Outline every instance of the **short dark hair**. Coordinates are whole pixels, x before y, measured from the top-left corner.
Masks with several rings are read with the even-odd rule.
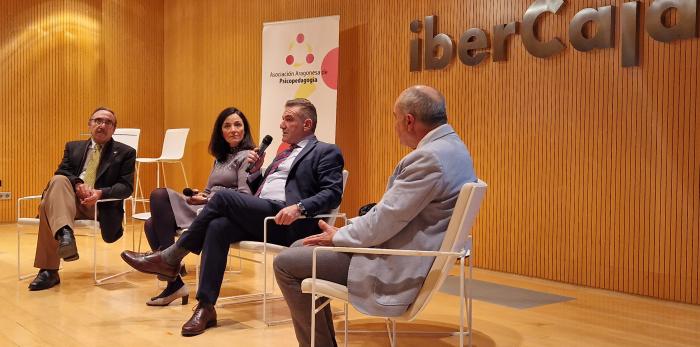
[[[112,114],[112,115],[114,119],[114,127],[118,126],[117,125],[117,118],[115,112],[111,109],[103,106],[99,106],[101,107],[98,107],[90,114],[89,121],[93,118],[92,117],[96,112],[101,111],[106,111]]]
[[[446,104],[444,96],[438,91],[431,87],[417,85],[406,89],[401,95],[397,103],[397,105],[404,114],[411,114],[415,116],[417,120],[431,127],[447,124]]]
[[[289,100],[285,103],[285,108],[295,107],[299,107],[300,110],[305,119],[312,119],[312,131],[315,131],[317,123],[317,112],[315,107],[313,103],[307,99],[303,98],[297,98]]]
[[[223,136],[221,129],[226,118],[231,115],[236,114],[241,118],[244,126],[244,135],[242,140],[234,150],[236,151],[253,149],[255,146],[252,137],[248,120],[240,110],[234,107],[228,107],[221,111],[214,124],[209,145],[209,153],[216,158],[217,161],[221,162],[225,162],[232,149]]]

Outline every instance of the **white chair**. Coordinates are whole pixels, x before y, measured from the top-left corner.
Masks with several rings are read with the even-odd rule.
[[[187,137],[189,132],[189,128],[182,128],[178,129],[168,129],[165,134],[161,155],[157,158],[136,158],[136,165],[136,201],[145,202],[147,200],[143,194],[140,179],[140,168],[141,164],[150,163],[155,163],[157,171],[157,180],[156,187],[160,187],[161,167],[163,168],[163,176],[164,186],[167,187],[167,183],[165,173],[165,163],[179,163],[185,182],[185,186],[189,186],[182,159],[184,155],[185,148]]]
[[[97,278],[97,242],[100,226],[97,217],[97,207],[92,220],[77,220],[73,223],[75,228],[89,228],[93,232],[87,236],[93,237],[93,275],[95,284],[99,285],[108,280],[125,274],[131,272],[131,270],[118,273],[101,278]],[[41,199],[42,195],[34,195],[17,199],[17,267],[18,279],[21,280],[34,276],[34,274],[21,274],[21,226],[32,225],[39,225],[39,218],[31,217],[21,217],[21,206],[23,202]],[[123,143],[137,150],[140,134],[140,129],[128,128],[117,128],[112,136],[115,141]],[[122,201],[125,206],[126,200],[131,200],[134,204],[131,196],[125,199],[102,199],[97,201],[97,204],[115,201]],[[124,241],[127,239],[123,236]]]
[[[138,148],[140,136],[141,129],[135,128],[117,128],[113,134],[112,138],[116,141],[127,145],[131,147],[138,153]]]
[[[239,259],[239,269],[240,267],[240,260],[244,260],[256,263],[261,264],[263,269],[263,292],[224,297],[219,298],[216,305],[220,307],[226,304],[221,301],[235,301],[232,303],[240,303],[258,300],[262,300],[263,306],[263,321],[268,326],[279,322],[267,321],[267,304],[268,300],[277,299],[281,299],[282,297],[269,298],[274,290],[274,277],[272,283],[272,290],[268,292],[267,277],[267,254],[272,253],[273,257],[288,247],[270,243],[267,242],[268,228],[269,222],[274,221],[274,216],[264,218],[263,241],[242,241],[231,245],[231,248],[238,249],[238,255],[231,256]],[[337,207],[326,214],[317,215],[309,218],[320,219],[325,218],[328,224],[334,225],[338,218],[343,219],[343,224],[347,224],[347,217],[345,213],[339,213],[339,207]],[[262,255],[262,260],[251,258],[241,256],[241,251]],[[343,170],[343,182],[342,187],[344,192],[349,174],[349,170]],[[285,322],[289,320],[279,321]]]
[[[158,158],[136,158],[136,197],[133,203],[141,202],[145,212],[136,213],[135,203],[132,209],[132,231],[134,230],[133,225],[134,220],[146,221],[151,217],[151,213],[146,211],[145,204],[150,201],[144,196],[140,178],[140,167],[142,163],[155,163],[157,179],[156,188],[160,187],[161,167],[163,168],[163,177],[164,185],[167,189],[167,183],[165,175],[165,163],[179,163],[182,172],[186,187],[189,186],[187,178],[182,161],[184,154],[187,137],[189,132],[189,128],[181,128],[177,129],[168,129],[165,134],[161,154]],[[140,234],[139,241],[138,251],[140,251],[141,245],[141,236]]]
[[[410,305],[405,313],[397,317],[386,317],[391,346],[396,346],[396,321],[408,322],[413,320],[425,307],[433,295],[439,290],[453,265],[455,260],[459,258],[460,278],[459,333],[459,346],[464,346],[464,314],[466,308],[468,343],[471,347],[472,308],[470,288],[465,286],[464,272],[465,268],[465,258],[469,258],[469,279],[471,283],[472,274],[470,254],[471,246],[471,228],[475,220],[485,194],[487,186],[485,182],[480,180],[476,183],[467,183],[462,187],[443,241],[439,251],[402,250],[392,249],[341,247],[316,247],[313,252],[312,269],[312,277],[302,281],[302,292],[312,294],[311,333],[311,347],[315,346],[315,322],[316,316],[331,300],[327,300],[317,308],[316,303],[317,299],[323,297],[344,301],[345,317],[345,347],[348,343],[348,319],[347,315],[348,293],[347,287],[333,282],[317,279],[317,253],[322,252],[336,252],[390,255],[436,257],[414,302]],[[465,301],[465,294],[469,298]]]

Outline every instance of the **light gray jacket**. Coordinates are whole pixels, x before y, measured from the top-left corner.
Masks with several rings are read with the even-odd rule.
[[[414,151],[405,156],[396,167],[381,201],[364,216],[353,218],[351,224],[340,229],[333,238],[334,245],[352,247],[371,247],[395,249],[438,250],[441,244],[462,185],[468,182],[477,182],[470,154],[462,141],[450,125],[445,124],[435,129],[426,135]],[[425,279],[434,259],[429,257],[409,257],[354,254],[351,259],[348,277],[349,302],[358,310],[367,314],[382,316],[397,316],[403,313],[414,300]]]

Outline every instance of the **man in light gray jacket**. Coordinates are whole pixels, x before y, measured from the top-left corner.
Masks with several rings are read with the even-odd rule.
[[[445,100],[441,93],[433,88],[419,85],[405,89],[394,104],[395,130],[402,144],[414,149],[399,162],[388,182],[387,189],[382,198],[366,215],[352,219],[350,224],[339,229],[320,221],[319,225],[323,232],[303,239],[276,257],[274,267],[277,281],[290,309],[299,346],[310,346],[310,295],[301,293],[301,280],[311,277],[312,246],[372,247],[393,249],[438,250],[441,244],[462,185],[477,180],[470,155],[463,142],[447,122]],[[408,257],[322,252],[317,263],[317,277],[348,286],[350,303],[360,311],[368,314],[388,317],[401,315],[415,299],[433,262],[433,257]],[[318,346],[336,346],[330,309],[328,305],[316,321],[316,341]]]

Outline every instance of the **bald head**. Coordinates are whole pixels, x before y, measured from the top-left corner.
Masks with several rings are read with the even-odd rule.
[[[425,85],[415,85],[404,90],[398,98],[396,104],[403,114],[411,114],[415,116],[416,120],[432,128],[448,123],[447,122],[445,99],[443,95],[436,89]]]

